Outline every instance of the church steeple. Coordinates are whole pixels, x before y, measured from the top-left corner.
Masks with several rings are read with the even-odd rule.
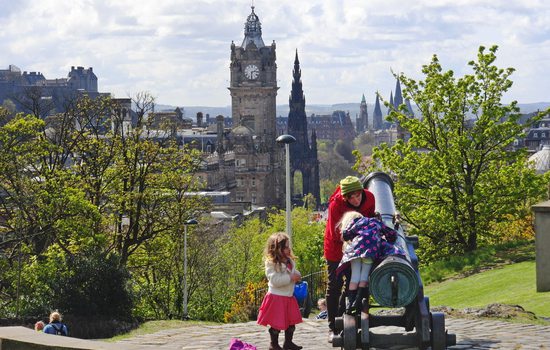
[[[289,104],[298,103],[302,103],[305,107],[305,97],[303,91],[301,79],[301,75],[300,62],[299,62],[297,49],[296,48],[295,60],[294,62],[293,77],[291,95],[289,99]]]
[[[291,174],[298,170],[302,173],[302,187],[303,195],[310,193],[315,197],[317,203],[320,203],[319,170],[316,141],[317,137],[314,130],[311,135],[311,148],[308,137],[308,129],[307,119],[305,111],[305,98],[302,86],[300,64],[297,50],[296,50],[293,73],[292,89],[289,99],[288,133],[296,138],[296,142],[290,144],[290,150]]]
[[[383,128],[382,113],[380,105],[380,98],[378,94],[376,94],[375,107],[374,106],[373,119],[373,129],[375,130],[379,130]]]
[[[356,128],[358,133],[366,132],[369,128],[369,122],[366,99],[363,93],[362,98],[360,105],[360,110],[359,115],[356,120]]]
[[[300,63],[298,57],[298,53],[296,49],[293,73],[292,90],[289,99],[289,108],[290,108],[288,120],[288,133],[296,137],[297,142],[290,145],[292,156],[293,150],[295,150],[299,147],[305,147],[309,149],[309,145],[307,131],[307,121],[305,111],[305,98],[302,87]]]
[[[247,18],[245,25],[245,29],[244,33],[245,37],[241,46],[245,49],[250,43],[254,43],[257,48],[260,48],[265,46],[263,41],[262,36],[261,24],[258,17],[254,11],[255,6],[251,6],[251,14]]]
[[[396,83],[395,94],[392,105],[394,106],[396,110],[398,109],[401,104],[403,104],[403,99],[401,89],[400,82],[399,78],[397,78]]]

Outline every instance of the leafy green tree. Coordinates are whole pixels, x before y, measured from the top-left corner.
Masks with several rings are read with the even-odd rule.
[[[335,183],[353,172],[350,163],[345,159],[339,153],[335,151],[336,145],[328,142],[319,142],[319,151],[318,155],[319,161],[319,170],[321,183],[324,180],[329,180]]]
[[[406,141],[400,139],[394,146],[382,145],[374,150],[374,156],[379,168],[392,174],[396,179],[395,193],[396,203],[408,223],[411,233],[419,235],[425,244],[421,246],[427,256],[474,251],[480,243],[492,240],[491,223],[506,220],[507,215],[524,215],[528,204],[539,197],[545,189],[541,179],[527,166],[525,150],[512,150],[513,143],[531,123],[548,112],[542,113],[525,124],[521,124],[519,110],[515,101],[506,106],[501,102],[502,97],[512,86],[511,75],[515,69],[500,69],[495,65],[497,46],[487,49],[480,46],[476,61],[468,62],[474,73],[457,78],[452,71],[444,71],[435,55],[430,63],[422,68],[425,79],[418,82],[402,74],[398,77],[404,86],[404,96],[417,104],[422,116],[417,119],[408,116],[404,105],[390,113],[391,120],[398,123],[411,137]]]
[[[43,120],[31,115],[8,118],[4,109],[0,109],[0,166],[0,215],[2,219],[0,248],[1,262],[0,283],[1,313],[7,314],[54,307],[50,302],[56,298],[33,298],[40,289],[57,290],[39,281],[51,281],[49,270],[40,268],[52,259],[48,257],[55,252],[59,266],[54,266],[56,271],[74,271],[74,267],[68,265],[73,261],[81,261],[83,266],[89,263],[90,267],[79,272],[79,278],[93,277],[94,259],[100,256],[117,265],[115,270],[122,272],[128,269],[135,281],[136,291],[160,298],[157,304],[161,316],[174,314],[173,305],[181,305],[181,286],[182,266],[176,243],[181,241],[184,220],[197,216],[208,207],[206,201],[185,195],[196,188],[193,174],[200,164],[200,153],[178,145],[172,136],[159,138],[147,128],[147,114],[153,109],[154,99],[144,92],[135,98],[137,126],[132,130],[123,130],[117,103],[109,98],[88,99],[85,95],[67,104],[65,112]],[[91,289],[82,289],[74,293],[85,293]],[[136,260],[129,260],[136,253]],[[154,281],[147,284],[142,281]]]
[[[334,147],[334,151],[348,162],[353,164],[354,158],[354,157],[352,153],[352,146],[349,141],[350,140],[338,140],[335,145]]]

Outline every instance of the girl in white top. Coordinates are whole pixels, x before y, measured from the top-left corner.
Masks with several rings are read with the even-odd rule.
[[[268,291],[262,302],[259,310],[257,323],[265,326],[269,326],[270,340],[271,340],[269,350],[298,350],[303,348],[292,342],[295,325],[303,321],[300,312],[298,304],[293,295],[295,283],[301,281],[301,274],[295,267],[294,256],[291,251],[289,236],[282,232],[272,234],[268,239],[264,253],[265,267],[265,273],[268,280]],[[278,343],[279,332],[285,330],[285,340],[282,349]]]

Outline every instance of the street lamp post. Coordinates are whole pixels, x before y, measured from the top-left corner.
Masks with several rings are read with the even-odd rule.
[[[280,136],[275,141],[280,144],[285,144],[286,162],[286,231],[290,238],[292,238],[291,219],[291,204],[290,181],[290,156],[289,147],[290,143],[296,142],[296,138],[291,135],[285,134]]]
[[[183,308],[183,320],[189,320],[188,311],[188,297],[187,274],[187,229],[188,225],[195,225],[199,223],[194,219],[190,219],[185,222],[184,227],[184,285]]]

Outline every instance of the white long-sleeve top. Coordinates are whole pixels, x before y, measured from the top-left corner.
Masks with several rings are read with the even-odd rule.
[[[268,292],[275,295],[288,296],[293,296],[294,289],[295,283],[291,279],[291,274],[295,272],[299,273],[295,268],[295,263],[291,258],[289,260],[291,264],[291,270],[286,265],[281,263],[275,264],[274,262],[268,261],[265,262],[265,270],[266,276],[268,280]]]

